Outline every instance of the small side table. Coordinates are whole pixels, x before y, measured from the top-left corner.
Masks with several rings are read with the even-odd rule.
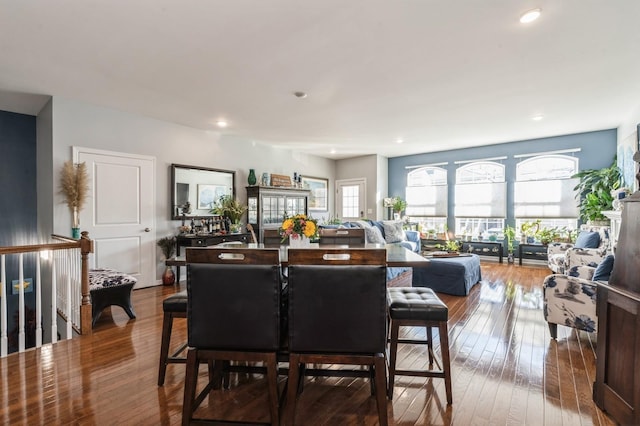
[[[541,244],[529,243],[522,243],[518,245],[519,261],[519,265],[522,266],[523,258],[541,260],[547,261],[547,255],[546,246]]]

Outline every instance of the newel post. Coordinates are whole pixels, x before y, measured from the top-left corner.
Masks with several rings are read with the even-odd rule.
[[[92,310],[89,283],[89,264],[88,255],[94,251],[93,242],[89,237],[87,231],[82,231],[80,240],[81,264],[81,283],[82,299],[80,316],[81,314],[81,334],[92,334]]]

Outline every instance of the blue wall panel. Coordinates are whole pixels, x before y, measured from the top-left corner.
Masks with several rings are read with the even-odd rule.
[[[7,246],[37,243],[36,146],[36,117],[32,116],[0,111],[0,246]],[[17,349],[17,324],[16,319],[18,304],[18,296],[11,293],[11,281],[18,278],[18,255],[6,255],[7,278],[6,289],[8,309],[8,327],[10,352]],[[33,278],[35,284],[35,255],[26,255],[24,261],[25,278]],[[25,304],[31,313],[35,302],[34,293],[25,293]],[[27,329],[26,340],[27,346],[33,346],[33,333],[28,330],[31,318],[27,317]]]
[[[511,204],[516,165],[519,160],[512,156],[516,155],[579,148],[580,152],[572,154],[579,158],[579,166],[580,170],[589,169],[597,169],[610,166],[616,154],[617,144],[617,129],[599,131],[506,143],[477,147],[390,158],[388,162],[389,190],[389,197],[399,196],[405,198],[406,179],[409,170],[404,167],[418,165],[448,162],[448,165],[442,167],[448,169],[449,197],[449,212],[453,212],[453,186],[455,182],[455,171],[458,166],[453,162],[508,156],[506,160],[501,161],[505,166],[506,170],[508,210],[507,215],[507,223],[513,224],[513,208]],[[450,215],[448,222],[449,227],[453,230],[454,218]]]

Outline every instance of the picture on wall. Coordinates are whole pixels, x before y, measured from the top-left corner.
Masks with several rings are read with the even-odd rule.
[[[22,285],[25,293],[32,292],[33,292],[33,282],[32,278],[25,278]],[[20,281],[18,280],[12,280],[12,295],[18,295],[20,290]]]
[[[198,209],[205,210],[212,210],[217,200],[222,196],[227,194],[227,187],[223,186],[206,184],[198,184]]]
[[[302,176],[302,187],[311,191],[309,198],[308,209],[310,211],[328,211],[328,179],[304,176]]]

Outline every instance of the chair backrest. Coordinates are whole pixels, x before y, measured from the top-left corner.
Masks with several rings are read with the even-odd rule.
[[[340,228],[336,229],[330,228],[320,228],[319,233],[319,244],[324,245],[348,245],[349,247],[360,246],[365,246],[365,230],[361,228]]]
[[[610,246],[611,242],[610,235],[610,226],[596,226],[585,224],[580,227],[580,231],[598,232],[600,237],[600,242],[598,248],[599,251],[605,252],[611,248]]]
[[[386,251],[382,249],[289,249],[288,257],[289,265],[289,350],[293,352],[369,354],[383,352],[386,346]]]
[[[284,240],[280,234],[279,230],[275,229],[263,229],[263,244],[266,246],[273,246],[288,245],[289,243],[288,238]]]
[[[273,351],[278,349],[280,341],[280,302],[281,288],[279,254],[279,249],[211,248],[188,248],[186,252],[187,274],[187,294],[188,344],[192,347],[221,350],[250,350]]]

